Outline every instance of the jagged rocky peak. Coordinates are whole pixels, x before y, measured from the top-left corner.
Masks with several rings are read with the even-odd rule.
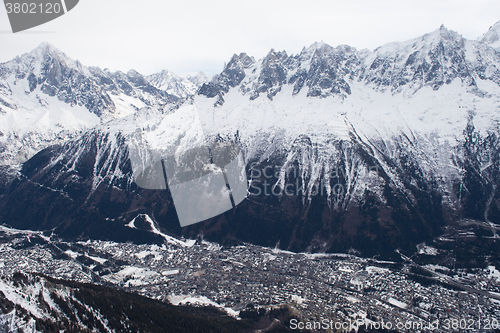
[[[500,51],[500,21],[499,21],[494,24],[494,25],[490,27],[488,31],[479,38],[479,42],[480,41],[499,51]]]
[[[230,88],[233,88],[239,85],[246,76],[245,71],[255,64],[255,59],[243,52],[238,55],[234,54],[229,62],[225,65],[224,69],[220,74],[215,76],[211,81],[202,85],[198,93],[199,95],[203,95],[210,98],[218,96],[218,101],[214,104],[219,105],[224,103],[223,94],[228,92]]]
[[[350,94],[350,88],[346,80],[353,78],[360,64],[360,54],[365,54],[345,45],[334,48],[323,42],[316,42],[309,47],[303,49],[300,54],[290,56],[284,51],[276,51],[272,49],[263,59],[258,62],[244,53],[238,55],[234,55],[221,74],[215,77],[210,83],[203,86],[199,93],[210,98],[218,96],[217,104],[221,104],[225,101],[222,96],[234,87],[239,86],[239,91],[248,95],[251,101],[263,94],[268,98],[272,100],[275,95],[281,91],[285,84],[293,85],[293,95],[298,94],[304,86],[309,87],[307,95],[313,97],[325,97],[333,95],[345,96]]]
[[[258,97],[260,93],[267,93],[267,97],[271,99],[281,90],[281,86],[286,83],[288,71],[286,62],[288,58],[286,51],[276,52],[273,48],[263,60],[260,73],[257,82],[253,87],[253,93],[249,99],[254,99]]]
[[[334,48],[331,46],[322,41],[320,42],[315,42],[311,45],[308,48],[304,47],[299,55],[298,59],[301,61],[305,61],[309,60],[314,56],[312,55],[321,56],[330,53],[334,51]]]
[[[270,51],[264,59],[263,62],[264,65],[268,65],[269,66],[278,64],[282,64],[288,57],[286,51],[278,51],[278,52],[273,49],[270,50]]]
[[[436,30],[423,36],[422,39],[429,39],[429,38],[433,39],[438,42],[442,39],[450,41],[457,42],[457,41],[463,43],[464,39],[460,34],[452,30],[448,29],[442,24],[439,29]]]
[[[304,48],[299,55],[295,57],[301,62],[302,62],[314,59],[320,59],[324,58],[331,59],[331,62],[337,62],[342,65],[342,62],[348,59],[352,58],[356,60],[363,55],[367,51],[359,51],[355,48],[348,45],[340,45],[336,47],[333,47],[323,42],[315,42],[309,48]]]
[[[64,53],[49,43],[43,42],[36,48],[30,52],[17,57],[13,60],[0,65],[1,79],[5,80],[7,84],[16,84],[17,82],[27,80],[27,94],[38,94],[38,90],[44,94],[53,97],[57,97],[57,99],[72,106],[81,105],[85,106],[89,111],[99,116],[113,111],[116,108],[112,101],[95,82],[92,78],[92,72],[78,61],[70,58]]]
[[[142,75],[135,70],[134,69],[130,69],[127,73],[127,75],[129,78],[133,78],[142,77]]]
[[[32,82],[35,77],[42,81],[47,78],[54,84],[58,84],[62,81],[62,77],[67,71],[71,70],[84,71],[85,69],[81,63],[70,58],[64,53],[49,43],[43,42],[33,50],[18,57],[6,63],[0,64],[0,78],[5,79],[14,74],[16,80],[21,80],[33,75],[30,82],[30,90],[32,91],[36,87],[36,83]]]
[[[357,73],[360,61],[360,55],[356,49],[345,45],[341,45],[334,48],[323,42],[312,44],[308,49],[304,49],[298,57],[302,62],[309,60],[309,65],[302,66],[290,80],[291,83],[295,82],[294,89],[294,94],[298,94],[304,85],[310,88],[309,89],[306,96],[315,97],[323,97],[340,95],[345,97],[351,93],[350,87],[346,80],[352,79]]]
[[[347,45],[333,47],[323,42],[316,42],[308,47],[304,47],[299,55],[289,55],[284,51],[279,52],[272,50],[262,59],[257,62],[244,53],[233,56],[220,75],[216,76],[210,83],[203,86],[199,93],[210,98],[218,96],[216,106],[224,103],[223,95],[231,89],[238,86],[238,91],[253,100],[263,95],[270,99],[282,91],[285,84],[293,86],[292,95],[297,95],[305,88],[307,97],[325,97],[334,96],[345,98],[351,94],[351,85],[357,81],[366,84],[372,89],[379,91],[389,91],[394,94],[405,92],[411,95],[423,87],[429,87],[436,90],[457,80],[469,91],[477,95],[486,93],[478,88],[477,80],[490,80],[500,85],[500,55],[490,47],[485,45],[484,41],[495,43],[500,37],[500,23],[496,23],[480,42],[467,40],[458,33],[448,29],[443,24],[433,32],[407,41],[390,43],[377,48],[373,52],[366,50],[357,50]]]
[[[229,88],[235,87],[241,83],[245,76],[245,69],[249,68],[255,63],[255,59],[249,56],[245,53],[241,53],[238,55],[234,54],[230,61],[225,67],[221,74],[217,77],[217,81],[222,87],[225,92],[227,92]]]
[[[187,75],[186,78],[188,81],[192,83],[198,88],[204,83],[205,83],[209,81],[210,77],[202,71],[200,71],[195,75]]]
[[[172,89],[173,85],[182,78],[179,77],[179,76],[172,72],[167,70],[162,70],[162,71],[158,73],[152,74],[147,77],[150,83],[159,89],[166,90]]]
[[[129,115],[144,107],[160,108],[169,103],[177,102],[178,98],[152,86],[143,75],[134,70],[125,73],[102,70],[98,67],[86,67],[77,60],[72,59],[52,45],[45,42],[33,50],[0,65],[0,131],[3,135],[0,139],[0,163],[23,162],[37,151],[50,145],[60,143],[76,135],[86,128],[101,122]]]
[[[252,66],[255,62],[254,58],[249,56],[244,52],[243,52],[239,54],[240,55],[234,54],[232,57],[230,61],[226,66],[224,70],[231,70],[237,68],[248,68]]]
[[[98,115],[113,113],[116,108],[108,92],[117,95],[123,93],[128,96],[137,97],[147,105],[152,105],[154,99],[158,99],[159,104],[175,100],[174,96],[170,96],[154,88],[143,75],[132,69],[125,74],[119,71],[113,72],[106,70],[102,70],[98,67],[85,67],[77,60],[72,59],[49,43],[43,42],[34,50],[6,63],[0,65],[0,74],[2,79],[7,79],[12,73],[16,73],[16,80],[29,79],[29,89],[32,93],[38,86],[44,94],[55,96],[60,100],[72,105],[84,105],[89,111]]]
[[[180,76],[170,71],[166,70],[162,70],[161,72],[157,73],[147,76],[147,80],[154,86],[159,89],[164,90],[170,94],[174,95],[178,97],[183,98],[194,95],[201,86],[203,84],[209,81],[208,76],[203,72],[199,72],[194,76],[189,75],[185,77]]]
[[[36,58],[45,59],[45,60],[56,59],[63,62],[69,63],[73,63],[77,61],[75,61],[69,57],[63,52],[53,45],[45,41],[38,45],[35,49],[28,53],[30,55]]]
[[[442,25],[439,29],[412,40],[387,44],[376,49],[365,59],[365,68],[362,77],[369,83],[373,84],[379,90],[391,89],[392,92],[400,92],[405,88],[414,92],[424,86],[429,86],[436,90],[445,84],[449,84],[456,78],[461,79],[463,85],[470,86],[476,86],[475,78],[472,74],[473,69],[467,59],[466,48],[475,46],[465,44],[470,43],[457,33],[446,28]]]
[[[41,91],[51,96],[56,96],[61,100],[74,105],[83,105],[91,112],[100,116],[117,114],[114,97],[123,94],[137,99],[134,108],[172,102],[177,100],[178,96],[161,90],[152,85],[146,77],[133,69],[125,73],[120,71],[114,72],[107,70],[102,70],[98,67],[86,67],[81,65],[79,61],[74,61],[48,43],[45,43],[31,53],[37,53],[50,54],[45,59],[53,59],[45,62],[38,80],[38,84],[48,82]],[[117,104],[124,104],[121,100]]]
[[[36,48],[29,52],[15,59],[19,62],[28,60],[42,62],[46,62],[50,61],[54,59],[62,62],[67,63],[73,62],[73,60],[68,57],[65,53],[61,51],[51,44],[47,42],[43,42],[36,47]]]
[[[150,84],[149,81],[142,75],[140,73],[133,69],[132,69],[127,72],[127,77],[129,81],[133,83],[136,87],[140,87],[144,88],[151,85]]]

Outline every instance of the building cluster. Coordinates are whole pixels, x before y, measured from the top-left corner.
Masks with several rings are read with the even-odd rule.
[[[17,271],[41,273],[55,278],[113,285],[151,298],[196,306],[210,304],[236,312],[251,308],[271,308],[285,305],[291,307],[298,318],[311,321],[328,319],[334,322],[362,321],[375,324],[380,322],[429,324],[461,321],[475,326],[478,320],[494,322],[500,318],[500,294],[496,293],[500,284],[497,276],[486,270],[477,270],[473,273],[459,272],[453,277],[409,261],[399,263],[379,261],[341,254],[314,254],[294,253],[251,245],[224,248],[208,242],[184,243],[166,243],[161,246],[95,241],[69,243],[21,233],[0,237],[0,273],[7,276]]]

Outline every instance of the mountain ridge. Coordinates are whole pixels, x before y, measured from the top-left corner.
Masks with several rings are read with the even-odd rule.
[[[489,45],[490,46],[494,48],[498,51],[500,51],[500,21],[499,21],[492,25],[486,33],[481,36],[478,40]]]
[[[70,58],[63,52],[45,41],[32,51],[19,56],[8,62],[0,64],[0,118],[3,118],[0,127],[0,163],[4,164],[21,163],[41,149],[55,143],[62,143],[81,134],[85,130],[98,124],[130,114],[145,106],[160,106],[166,104],[174,103],[187,96],[174,96],[150,84],[147,78],[134,70],[130,70],[126,73],[103,70],[97,67],[88,67]]]
[[[307,95],[324,97],[337,95],[345,98],[350,92],[350,85],[346,82],[354,79],[384,90],[389,86],[393,92],[403,92],[412,93],[424,86],[429,85],[436,89],[445,84],[449,84],[456,77],[460,77],[464,84],[476,88],[475,79],[471,72],[482,79],[492,80],[499,85],[499,57],[493,48],[482,42],[469,41],[457,33],[442,26],[428,34],[403,42],[394,42],[378,47],[372,52],[365,50],[359,51],[347,45],[338,46],[334,48],[324,43],[314,43],[309,48],[304,47],[300,54],[288,56],[285,51],[279,52],[272,50],[262,59],[257,62],[245,53],[234,55],[223,71],[200,89],[199,93],[210,98],[218,95],[217,104],[223,103],[223,95],[231,88],[238,86],[243,95],[249,93],[251,99],[257,98],[262,92],[267,92],[267,97],[271,99],[280,91],[284,84],[294,85],[293,95],[297,95],[304,86],[309,88]],[[256,63],[250,73],[245,73],[250,69],[251,63]],[[257,76],[253,70],[260,70]],[[231,74],[233,79],[227,79]]]
[[[126,226],[138,215],[147,214],[161,230],[171,234],[194,238],[202,234],[208,239],[227,244],[249,242],[296,251],[346,252],[352,249],[366,255],[389,254],[398,248],[411,249],[417,244],[441,233],[452,222],[466,217],[500,224],[499,162],[500,54],[485,43],[467,40],[442,26],[433,32],[406,42],[388,44],[371,52],[344,46],[332,47],[319,42],[295,55],[272,50],[260,61],[244,53],[232,57],[222,72],[200,87],[196,94],[178,102],[151,104],[85,131],[81,136],[41,151],[27,162],[3,187],[0,222],[21,228],[48,228],[65,237],[80,239],[89,238],[156,242],[159,236],[147,231],[139,232]],[[250,187],[247,200],[234,210],[194,226],[180,229],[172,201],[166,192],[139,189],[133,181],[134,166],[129,159],[131,149],[147,155],[148,149],[156,149],[163,153],[179,154],[209,141],[225,141],[239,144],[245,159]],[[129,86],[139,90],[149,87],[136,73],[101,75],[103,85],[111,89],[119,82],[131,82]],[[293,189],[291,196],[282,192],[288,186]],[[265,195],[270,188],[278,194]]]
[[[198,72],[195,76],[190,76],[182,77],[175,74],[167,70],[162,70],[161,72],[153,74],[147,76],[148,81],[154,86],[159,89],[166,91],[171,94],[183,98],[185,98],[189,96],[194,95],[202,84],[209,80],[209,78],[206,74],[202,72]]]

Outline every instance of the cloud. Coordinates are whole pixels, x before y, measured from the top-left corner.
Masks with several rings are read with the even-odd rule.
[[[473,2],[465,0],[424,0],[419,2],[402,0],[354,0],[350,1],[312,0],[308,2],[292,0],[286,1],[258,0],[247,2],[224,0],[205,1],[193,0],[173,2],[163,1],[86,0],[80,2],[75,9],[58,19],[36,28],[27,33],[10,34],[5,11],[0,9],[0,41],[2,45],[0,52],[0,61],[6,61],[19,54],[30,50],[45,39],[73,57],[79,59],[85,64],[125,71],[132,68],[146,74],[168,69],[178,73],[193,72],[202,70],[212,73],[218,72],[233,53],[245,52],[258,58],[262,57],[272,48],[297,54],[304,47],[321,40],[333,46],[346,44],[359,48],[373,48],[389,42],[413,38],[436,29],[442,24],[462,34],[467,38],[477,38],[499,19],[500,1],[478,0]],[[33,32],[55,32],[34,34]]]

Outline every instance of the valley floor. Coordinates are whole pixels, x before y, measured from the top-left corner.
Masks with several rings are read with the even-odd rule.
[[[251,245],[223,248],[218,245],[202,241],[181,242],[167,241],[162,245],[143,245],[98,241],[68,243],[38,232],[20,231],[2,227],[0,242],[0,274],[7,278],[17,272],[42,274],[54,278],[115,287],[157,300],[198,307],[211,304],[237,319],[261,308],[267,311],[285,306],[294,314],[296,320],[286,324],[290,327],[311,328],[351,328],[391,328],[400,331],[448,331],[454,328],[480,332],[496,329],[500,324],[500,273],[493,265],[486,268],[452,269],[433,263],[422,263],[424,257],[427,262],[443,250],[422,244],[415,256],[409,257],[401,253],[401,262],[380,261],[343,254],[314,254],[294,253]],[[36,298],[18,299],[23,292],[2,281],[2,291],[7,299],[36,316],[41,306]]]

